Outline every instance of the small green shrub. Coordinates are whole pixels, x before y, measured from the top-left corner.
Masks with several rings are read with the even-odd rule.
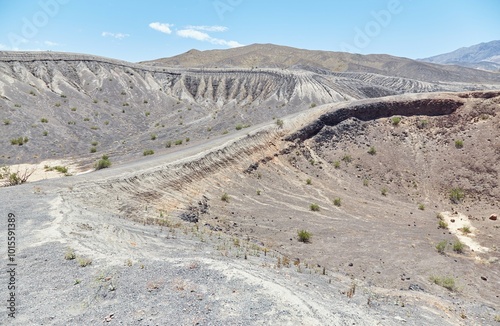
[[[381,193],[383,196],[387,196],[388,190],[387,188],[383,187],[381,190]]]
[[[183,140],[176,140],[175,143],[175,145],[181,145],[183,142]]]
[[[261,190],[257,190],[256,193],[256,194],[260,196],[261,194]]]
[[[344,163],[348,163],[352,162],[352,158],[351,155],[346,154],[346,156],[345,154],[342,158],[342,161],[346,162]]]
[[[108,156],[107,155],[103,155],[101,159],[95,164],[95,169],[98,170],[110,167],[111,165],[111,161],[110,161]]]
[[[450,196],[449,194],[450,199],[453,203],[457,204],[463,200],[465,196],[463,189],[459,188],[452,188],[450,191]]]
[[[106,125],[109,125],[109,121],[104,121],[105,126]]]
[[[73,249],[72,248],[68,248],[66,252],[65,251],[64,259],[67,260],[74,260],[76,257],[76,255]]]
[[[455,146],[458,150],[459,149],[463,148],[464,145],[463,140],[455,140]]]
[[[369,180],[368,179],[364,179],[363,182],[363,186],[368,186],[369,184]]]
[[[454,251],[458,253],[463,253],[464,248],[464,244],[460,241],[458,240],[453,243],[453,251]]]
[[[284,124],[284,121],[280,119],[277,119],[276,121],[276,125],[280,128],[282,128]]]
[[[149,150],[145,150],[143,153],[143,156],[153,155],[154,154],[154,150],[150,149]]]
[[[317,104],[315,103],[311,103],[310,108],[313,108],[317,106]]]
[[[150,138],[152,140],[156,140],[157,139],[157,135],[156,134],[152,134]]]
[[[453,277],[447,277],[449,276],[443,277],[435,276],[431,276],[430,278],[431,282],[432,282],[447,289],[451,291],[453,291],[457,289],[456,287],[455,280]]]
[[[340,161],[336,160],[338,161],[334,161],[333,164],[334,168],[336,169],[340,168]]]
[[[78,109],[76,107],[72,107],[70,110],[74,112],[75,111]]]
[[[438,228],[445,229],[449,226],[448,225],[444,220],[439,220],[438,223]]]
[[[4,119],[3,122],[4,125],[10,125],[11,123],[12,122],[8,119]]]
[[[240,130],[244,128],[243,127],[241,124],[237,124],[235,128],[236,130]]]
[[[186,143],[190,141],[190,138],[188,137],[185,139]]]
[[[424,209],[425,211],[425,205],[423,204],[419,204],[418,207],[418,209],[423,211]]]
[[[309,177],[306,181],[307,186],[308,185],[311,185],[312,183],[312,181]]]
[[[145,112],[145,116],[148,117],[150,116],[150,112]]]
[[[92,260],[89,258],[82,257],[78,257],[77,260],[78,263],[80,267],[84,267],[88,266],[92,264]]]
[[[418,120],[417,123],[417,128],[419,129],[423,129],[427,127],[429,123],[427,119],[426,121],[425,119],[423,120]]]
[[[399,124],[401,121],[401,117],[393,117],[391,120],[392,124],[395,126],[399,125]]]
[[[447,241],[445,240],[443,240],[439,242],[436,246],[437,251],[442,254],[443,254],[447,245]]]
[[[320,210],[320,206],[317,204],[316,203],[312,203],[311,205],[310,203],[310,210],[313,211],[318,211]]]
[[[373,155],[375,155],[377,152],[374,146],[371,146],[369,150],[368,149],[368,154]]]
[[[341,205],[341,198],[335,198],[333,201],[334,205],[338,207],[342,206]]]
[[[224,193],[223,195],[222,193],[221,200],[225,202],[229,202],[230,196],[226,193]]]
[[[10,139],[11,145],[16,145],[21,146],[25,144],[29,141],[29,138],[27,137],[17,137],[19,138]]]
[[[471,233],[471,231],[470,226],[465,226],[460,229],[463,234],[467,234]]]
[[[43,131],[43,134],[41,135],[46,136],[48,135],[48,132],[47,131]]]
[[[171,141],[167,141],[165,146],[167,147],[165,148],[170,148],[172,146],[172,142]]]
[[[96,141],[92,141],[91,144],[93,146],[97,146],[98,144],[98,142]]]
[[[97,151],[96,147],[91,147],[90,149],[90,153],[95,153]]]
[[[308,243],[310,242],[312,235],[311,233],[306,230],[299,230],[298,232],[297,230],[298,240],[299,242]]]

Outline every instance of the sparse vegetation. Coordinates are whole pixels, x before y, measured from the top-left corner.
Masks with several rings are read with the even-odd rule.
[[[388,192],[388,189],[385,187],[384,186],[381,190],[381,194],[384,196],[387,196]]]
[[[75,111],[77,111],[77,108],[76,107],[73,107],[69,109],[74,112]]]
[[[308,185],[312,185],[312,181],[309,177],[306,181],[307,186]]]
[[[470,233],[471,233],[471,231],[470,226],[462,226],[464,227],[460,228],[461,232],[466,235]]]
[[[237,124],[235,127],[236,130],[239,130],[250,127],[250,125],[248,124]]]
[[[223,195],[222,193],[221,200],[225,202],[229,202],[230,196],[226,193],[224,193]]]
[[[438,223],[438,228],[445,229],[449,226],[448,225],[444,220],[439,220]]]
[[[310,203],[310,210],[313,211],[318,211],[320,210],[320,206],[317,204],[316,203],[312,203],[311,205]]]
[[[395,126],[399,125],[399,124],[401,121],[401,117],[397,116],[399,117],[393,117],[391,120],[392,124]]]
[[[171,141],[167,141],[165,146],[166,148],[170,148],[172,146],[172,142]]]
[[[21,146],[25,144],[29,141],[29,138],[27,137],[19,137],[10,140],[11,145],[16,145]]]
[[[464,248],[464,244],[461,241],[457,240],[453,243],[453,251],[454,251],[458,253],[463,253]]]
[[[110,167],[111,165],[111,161],[110,161],[108,156],[107,155],[103,155],[99,161],[95,163],[95,169],[98,170]]]
[[[436,246],[437,251],[442,254],[443,254],[445,250],[447,245],[447,241],[445,240],[443,240],[439,242]]]
[[[145,150],[143,153],[143,156],[153,155],[154,154],[154,150],[150,149],[149,150]]]
[[[152,134],[150,138],[152,140],[156,140],[157,139],[157,135],[156,134]]]
[[[11,123],[12,122],[8,119],[4,119],[3,122],[4,125],[10,125]]]
[[[463,189],[459,188],[453,188],[450,190],[450,194],[449,197],[452,202],[453,203],[457,204],[463,200],[465,196]]]
[[[76,255],[73,249],[72,248],[68,248],[65,253],[64,258],[66,260],[74,260],[76,257]]]
[[[1,186],[13,186],[22,184],[27,182],[28,178],[35,172],[35,169],[26,169],[23,171],[18,170],[15,172],[11,172],[10,168],[8,167],[2,167],[0,171],[0,179],[5,179],[4,182],[5,183]]]
[[[418,209],[423,211],[424,209],[425,211],[425,205],[421,203],[421,204],[418,205]]]
[[[47,131],[43,131],[42,135],[45,136],[49,135],[48,134],[48,132]]]
[[[276,120],[276,125],[280,128],[282,128],[284,123],[283,120],[279,119]]]
[[[431,276],[430,279],[433,283],[443,287],[451,291],[455,291],[456,289],[455,279],[452,277],[447,276],[443,277],[435,276]]]
[[[299,230],[297,233],[299,241],[305,243],[309,243],[311,239],[312,235],[311,233],[306,230]]]
[[[95,153],[97,150],[97,148],[95,147],[91,147],[90,149],[90,153]]]
[[[98,144],[98,142],[96,141],[92,141],[91,144],[93,146],[97,146]]]
[[[424,120],[418,120],[417,123],[417,128],[419,129],[423,129],[427,127],[429,123],[428,120],[422,119]]]
[[[352,158],[351,155],[350,155],[347,154],[343,156],[342,159],[343,162],[348,163],[352,162]]]
[[[146,113],[145,111],[145,116],[148,117],[150,116],[150,112],[148,110]]]
[[[44,118],[42,118],[41,121],[41,123],[48,123],[48,119]]]
[[[310,108],[313,108],[317,106],[317,104],[315,103],[311,103]]]
[[[375,155],[377,152],[374,146],[371,146],[369,150],[368,149],[368,154],[373,155]]]
[[[257,190],[256,193],[256,194],[260,196],[261,194],[261,190]]]
[[[176,140],[175,143],[175,145],[181,145],[183,142],[183,140]]]
[[[82,257],[78,257],[77,260],[78,263],[80,267],[84,267],[88,266],[92,264],[92,260],[89,258]]]
[[[463,148],[464,144],[463,140],[455,140],[455,146],[458,150],[459,149]]]
[[[363,179],[363,186],[368,186],[369,184],[369,180],[367,179]]]
[[[341,198],[338,198],[338,197],[334,199],[333,202],[335,206],[340,207],[341,205]]]
[[[334,161],[333,164],[334,168],[336,169],[340,168],[340,161],[336,160],[338,161]]]

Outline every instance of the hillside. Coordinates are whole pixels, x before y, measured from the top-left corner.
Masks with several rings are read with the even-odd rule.
[[[427,62],[450,65],[456,65],[473,68],[500,72],[500,41],[492,41],[458,49],[449,53],[438,55],[432,57],[421,59],[419,60]]]
[[[302,68],[314,71],[325,69],[332,72],[354,72],[373,73],[382,75],[413,79],[428,82],[454,82],[479,83],[500,82],[500,74],[490,73],[462,67],[444,66],[417,61],[409,59],[382,54],[364,55],[336,52],[306,50],[270,44],[256,44],[247,46],[225,50],[216,50],[202,51],[192,50],[177,56],[142,63],[150,65],[174,67],[210,67],[214,67],[279,68],[285,69],[294,68]]]

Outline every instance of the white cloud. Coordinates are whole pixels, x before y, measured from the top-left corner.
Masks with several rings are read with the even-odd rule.
[[[55,42],[47,41],[45,41],[44,44],[48,46],[59,46],[59,44]]]
[[[190,30],[194,30],[210,32],[224,32],[228,30],[228,28],[224,26],[195,26],[189,25],[191,26],[186,26],[185,28]]]
[[[112,37],[120,40],[130,36],[129,34],[121,33],[101,32],[101,36],[106,37]]]
[[[149,27],[153,29],[161,32],[167,34],[171,34],[172,32],[173,31],[169,28],[175,25],[171,24],[163,23],[155,22],[154,22],[149,24]]]
[[[243,46],[243,45],[236,41],[229,41],[222,39],[212,37],[208,34],[195,29],[183,29],[176,32],[178,36],[185,38],[189,38],[194,39],[200,41],[208,42],[217,45],[221,45],[233,48]]]

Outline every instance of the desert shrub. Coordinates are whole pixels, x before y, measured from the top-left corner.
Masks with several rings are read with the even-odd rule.
[[[97,146],[98,144],[98,142],[96,141],[92,141],[91,144],[93,146]]]
[[[341,205],[341,198],[335,198],[333,201],[334,205],[338,207],[342,206]]]
[[[183,142],[183,140],[176,140],[175,143],[175,145],[181,145]]]
[[[465,226],[460,229],[463,234],[467,234],[471,233],[471,231],[470,226]]]
[[[48,135],[48,132],[47,131],[43,131],[43,134],[41,135],[46,136]]]
[[[306,181],[307,186],[308,185],[311,185],[312,183],[312,181],[309,177]]]
[[[401,121],[401,117],[393,117],[391,120],[392,124],[395,126],[399,125],[399,124]]]
[[[310,242],[312,235],[311,233],[306,230],[300,230],[297,232],[298,238],[298,240],[301,242],[306,243]]]
[[[150,138],[152,140],[156,140],[157,139],[157,135],[156,134],[152,134]]]
[[[436,246],[437,251],[442,254],[442,252],[443,254],[447,245],[447,241],[445,240],[443,240],[439,242]]]
[[[149,112],[145,112],[145,116],[148,117],[150,116],[150,112],[148,111]]]
[[[65,253],[64,258],[66,260],[74,260],[76,257],[76,255],[73,249],[72,248],[68,248]]]
[[[373,155],[375,155],[377,152],[374,146],[371,146],[369,150],[368,149],[368,154]]]
[[[104,121],[105,126],[106,125],[109,125],[109,121]]]
[[[443,287],[451,291],[457,290],[456,289],[455,278],[447,276],[442,277],[438,276],[431,276],[430,279],[433,283]]]
[[[334,161],[333,164],[334,168],[336,169],[340,168],[340,161],[336,160],[338,161]]]
[[[226,130],[221,133],[224,135],[230,133],[228,132],[230,131]]]
[[[458,240],[453,243],[453,251],[454,251],[458,253],[463,253],[464,245],[461,241]]]
[[[149,150],[145,150],[143,153],[143,156],[153,155],[154,154],[154,150],[150,149]]]
[[[344,163],[348,163],[352,162],[352,158],[351,155],[346,154],[346,156],[345,154],[342,158],[342,161],[346,162]]]
[[[422,129],[426,128],[427,127],[429,123],[427,119],[426,121],[425,119],[423,120],[418,120],[417,123],[417,128]]]
[[[363,179],[363,186],[368,186],[369,184],[369,180],[367,179]]]
[[[3,122],[4,125],[10,125],[11,123],[12,122],[8,119],[4,119]]]
[[[75,111],[78,109],[76,107],[72,107],[70,110],[74,112]]]
[[[167,147],[165,148],[170,148],[172,146],[172,142],[171,141],[167,141],[165,146]]]
[[[190,141],[190,138],[188,137],[185,139],[186,143]]]
[[[460,202],[464,199],[465,195],[463,189],[459,188],[452,188],[450,191],[449,197],[452,202],[456,204]]]
[[[19,137],[10,140],[11,144],[12,145],[16,145],[21,146],[29,141],[29,138],[27,137]]]
[[[313,108],[317,106],[317,104],[315,103],[311,103],[310,108]]]
[[[241,124],[237,124],[235,128],[236,130],[240,130],[244,128],[243,127]]]
[[[387,196],[388,190],[387,188],[383,187],[381,190],[381,193],[383,196]]]
[[[313,204],[310,204],[310,210],[313,211],[319,211],[320,209],[319,205],[315,203],[311,203]]]
[[[418,207],[418,209],[423,211],[424,209],[425,211],[425,205],[423,204],[419,204]]]
[[[91,147],[90,149],[90,153],[95,153],[97,150],[97,148],[95,147]]]
[[[459,149],[463,148],[464,145],[463,140],[455,140],[455,146],[458,150]]]
[[[92,264],[92,260],[89,258],[82,257],[78,257],[77,260],[78,263],[80,267],[84,267],[88,266]]]
[[[130,105],[128,104],[130,103],[125,102],[121,105],[125,107]]]
[[[110,167],[111,165],[111,161],[110,161],[108,156],[107,155],[103,155],[101,159],[95,164],[95,169],[98,170]]]
[[[283,120],[279,119],[276,120],[276,125],[280,128],[282,128],[284,123]]]
[[[221,200],[225,202],[229,202],[230,196],[226,193],[224,193],[223,195],[222,193]]]
[[[438,223],[438,227],[444,229],[445,229],[449,226],[448,225],[444,220],[439,220]]]
[[[261,194],[261,190],[257,190],[256,193],[256,194],[260,196]]]
[[[59,172],[64,174],[68,173],[68,171],[67,167],[61,166],[56,166],[54,167],[53,168],[53,169]]]

